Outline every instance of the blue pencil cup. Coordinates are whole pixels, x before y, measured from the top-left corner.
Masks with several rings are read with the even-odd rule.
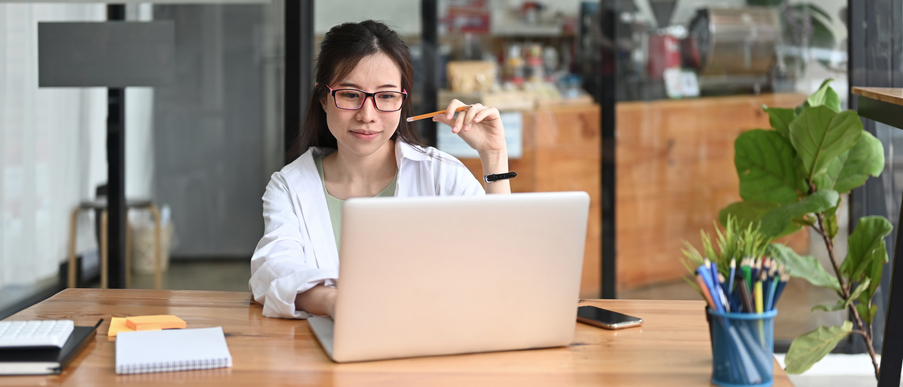
[[[727,387],[754,386],[773,386],[773,360],[774,320],[778,310],[774,310],[760,314],[715,312],[707,307],[707,317],[709,322],[712,346],[713,362],[712,382],[717,385]]]

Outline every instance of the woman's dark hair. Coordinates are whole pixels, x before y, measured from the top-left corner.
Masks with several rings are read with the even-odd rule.
[[[325,85],[347,76],[357,65],[362,58],[378,53],[386,54],[401,70],[401,87],[411,93],[413,83],[413,68],[408,47],[397,33],[382,23],[370,20],[357,23],[347,23],[336,26],[326,33],[322,42],[315,69],[315,85],[310,97],[305,118],[291,147],[286,156],[286,163],[290,163],[313,146],[336,148],[338,143],[327,127],[326,113],[320,105],[321,99],[327,96],[328,90]],[[425,142],[421,139],[413,123],[406,122],[406,118],[413,115],[412,98],[407,98],[402,107],[398,126],[391,140],[400,140],[417,145],[426,146]]]

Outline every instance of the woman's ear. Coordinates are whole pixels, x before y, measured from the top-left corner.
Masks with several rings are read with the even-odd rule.
[[[326,99],[329,97],[324,97],[320,99],[321,108],[322,108],[325,113],[326,111]]]
[[[324,111],[325,113],[326,109],[326,105],[328,97],[328,95],[324,94],[324,95],[319,101],[321,105],[321,107]],[[314,88],[315,91],[319,85],[318,83],[315,83]]]

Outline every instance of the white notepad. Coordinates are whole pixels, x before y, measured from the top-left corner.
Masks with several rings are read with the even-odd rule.
[[[212,327],[212,328],[122,332],[116,336],[116,374],[129,374],[163,372],[231,367],[232,358],[226,343],[222,327]]]

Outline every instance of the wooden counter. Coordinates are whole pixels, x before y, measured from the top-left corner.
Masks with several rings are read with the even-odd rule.
[[[676,281],[687,272],[681,264],[683,241],[687,241],[700,248],[700,230],[704,229],[712,235],[719,210],[731,203],[739,200],[739,181],[734,164],[734,140],[745,131],[757,128],[770,128],[768,116],[762,109],[763,104],[775,107],[793,107],[805,101],[807,96],[800,94],[764,94],[755,95],[621,103],[617,104],[616,196],[617,274],[619,290],[661,282]],[[795,251],[807,251],[808,239],[804,231],[785,239]]]

